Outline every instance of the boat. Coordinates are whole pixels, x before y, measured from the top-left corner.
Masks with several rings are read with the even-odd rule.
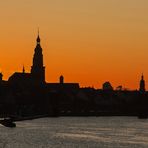
[[[11,118],[5,118],[4,120],[0,120],[0,122],[3,126],[8,127],[12,127],[10,128],[16,127],[16,125]]]

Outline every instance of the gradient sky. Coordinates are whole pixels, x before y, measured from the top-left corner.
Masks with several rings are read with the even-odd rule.
[[[1,0],[0,7],[0,68],[4,76],[4,79],[8,79],[11,74],[16,71],[22,71],[22,66],[25,65],[26,71],[29,72],[32,64],[32,59],[36,43],[37,29],[39,26],[40,30],[41,44],[43,49],[44,59],[44,64],[46,67],[46,81],[51,82],[58,82],[58,78],[61,74],[65,76],[65,82],[79,82],[81,86],[93,86],[97,88],[101,88],[103,82],[110,81],[114,88],[120,85],[127,88],[134,89],[138,89],[139,85],[139,81],[142,71],[148,83],[148,0]]]

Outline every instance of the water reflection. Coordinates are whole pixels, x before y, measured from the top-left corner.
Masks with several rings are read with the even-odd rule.
[[[104,148],[108,147],[117,148],[127,147],[136,148],[148,148],[148,120],[141,120],[136,118],[128,117],[90,117],[86,118],[78,117],[71,118],[71,117],[61,118],[49,118],[18,122],[16,129],[11,129],[1,126],[0,127],[0,148],[3,147],[8,148],[6,147],[13,148],[21,148],[30,147],[28,148],[47,147],[52,148],[54,147],[58,148],[62,147],[73,148],[77,147],[84,148],[88,147],[93,148],[99,147]]]

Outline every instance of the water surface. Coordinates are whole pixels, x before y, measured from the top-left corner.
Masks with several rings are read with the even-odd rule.
[[[0,125],[0,148],[62,148],[60,147],[67,148],[131,148],[148,148],[148,120],[144,119],[145,120],[138,119],[134,117],[62,117],[58,118],[46,118],[31,120],[26,121],[16,122],[17,126],[16,128],[7,128]]]

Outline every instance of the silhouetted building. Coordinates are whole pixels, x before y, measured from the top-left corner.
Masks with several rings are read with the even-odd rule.
[[[62,91],[60,90],[65,91],[69,91],[78,90],[79,88],[79,83],[65,83],[64,80],[64,76],[61,75],[59,78],[59,83],[46,83],[46,87],[47,87],[49,91]]]
[[[30,73],[26,73],[25,70],[24,65],[22,71],[23,72],[16,72],[9,77],[8,82],[10,86],[24,88],[28,88],[28,85],[30,87],[32,83],[33,85],[34,81],[32,78]]]
[[[68,83],[64,81],[64,76],[61,75],[57,83],[45,83],[45,68],[43,64],[43,57],[39,34],[38,34],[36,47],[34,51],[33,62],[30,73],[25,72],[24,65],[22,71],[23,72],[16,72],[9,77],[8,81],[2,81],[2,73],[0,73],[0,116],[6,116],[11,115],[22,116],[45,115],[57,116],[58,115],[104,115],[136,115],[140,112],[145,112],[148,117],[148,111],[147,107],[148,103],[148,94],[145,90],[145,83],[143,74],[141,78],[139,91],[131,91],[123,90],[122,86],[118,86],[116,90],[120,91],[113,91],[113,88],[110,82],[106,82],[102,85],[102,89],[98,90],[90,87],[86,88],[80,88],[78,83]],[[139,107],[139,102],[141,104]],[[139,93],[144,92],[146,93]]]
[[[2,82],[2,77],[3,77],[2,73],[0,73],[0,82]]]
[[[122,89],[122,85],[120,85],[116,87],[117,92],[118,91],[122,91],[123,87]]]
[[[103,85],[103,90],[113,90],[113,88],[110,83],[111,82],[105,82]]]
[[[60,79],[60,84],[63,84],[64,82],[64,77],[61,75],[59,79]]]
[[[29,85],[33,83],[33,82],[31,78],[31,77],[30,73],[25,73],[21,72],[23,73],[17,72],[14,73],[14,74],[9,77],[8,82],[10,85],[11,86],[13,86],[18,87],[16,86],[20,87],[24,87],[31,86]]]
[[[142,74],[140,82],[140,86],[139,91],[141,92],[145,92],[145,82],[143,74]]]
[[[25,67],[23,65],[23,69],[22,72],[25,73]]]
[[[43,65],[43,58],[42,49],[40,45],[40,38],[38,33],[37,41],[36,39],[37,43],[35,50],[33,58],[33,66],[31,68],[31,73],[26,73],[25,70],[24,65],[23,68],[22,73],[20,72],[16,72],[12,75],[9,77],[8,81],[11,86],[13,85],[24,86],[22,87],[28,86],[34,84],[44,84],[45,82],[45,67]]]
[[[40,38],[38,33],[37,41],[36,39],[37,43],[34,53],[33,60],[33,64],[31,68],[31,73],[32,77],[35,81],[37,83],[44,83],[45,81],[45,67],[43,65],[43,58],[42,49],[40,43]]]
[[[35,50],[34,49],[33,64],[31,68],[31,73],[26,73],[25,70],[24,65],[22,72],[16,72],[9,77],[8,82],[10,85],[11,86],[19,88],[25,88],[27,89],[32,87],[37,84],[37,86],[43,85],[41,86],[46,86],[47,90],[51,91],[52,90],[56,91],[63,90],[72,90],[80,88],[78,83],[64,83],[64,77],[61,75],[59,79],[59,83],[46,83],[45,80],[45,67],[43,65],[43,58],[42,49],[40,43],[40,38],[38,33],[37,41],[36,39],[37,43]]]

